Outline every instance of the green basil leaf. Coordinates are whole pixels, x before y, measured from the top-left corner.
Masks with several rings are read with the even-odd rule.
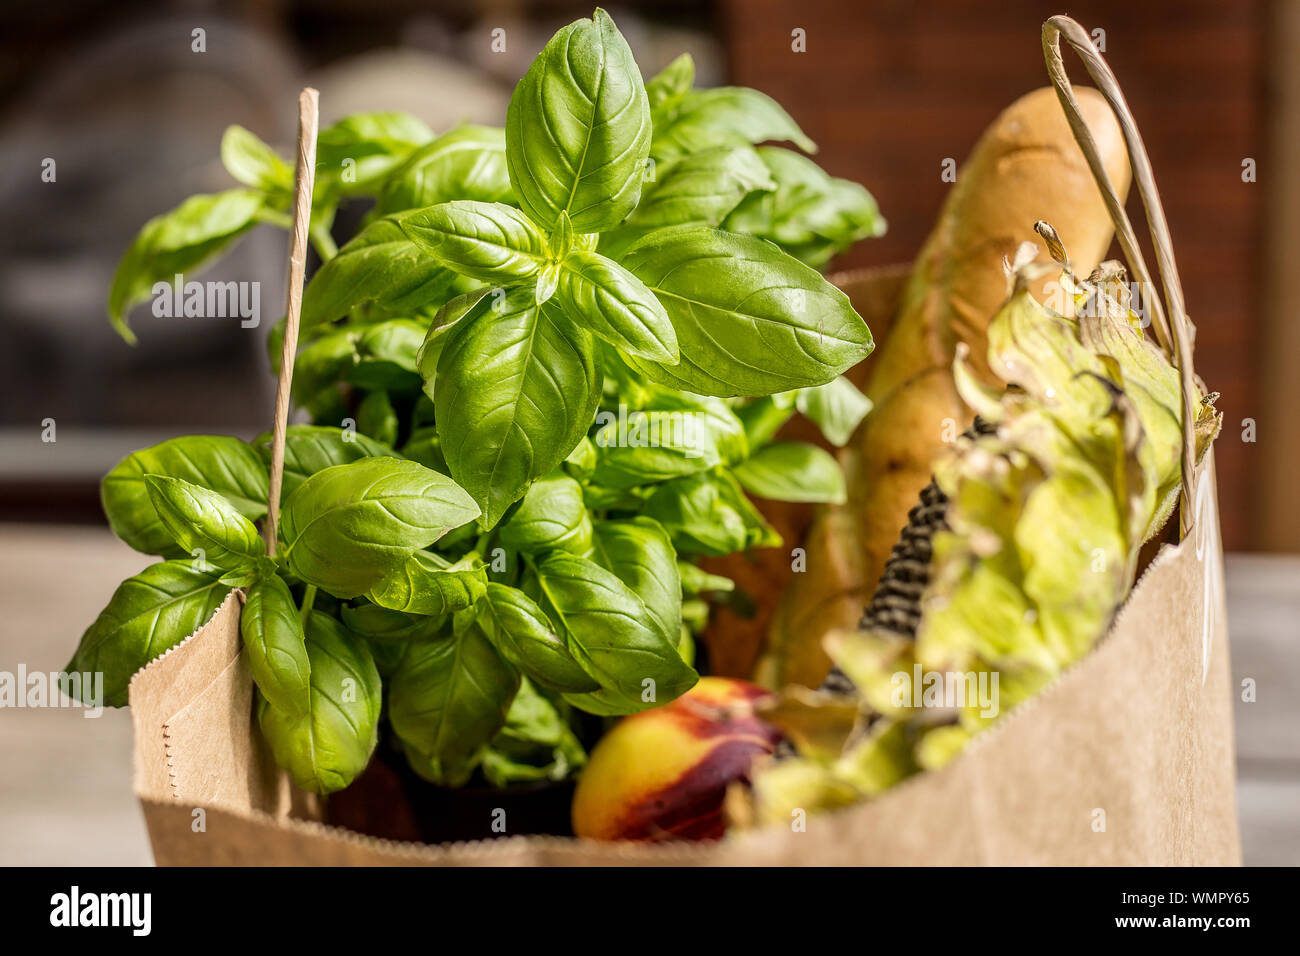
[[[583,498],[583,489],[577,481],[561,473],[555,473],[536,481],[530,486],[519,506],[500,529],[500,543],[508,549],[533,554],[553,550],[561,550],[580,555],[589,554],[592,544],[592,523]]]
[[[435,425],[420,427],[412,432],[406,444],[402,446],[401,455],[434,470],[445,474],[449,471],[442,452]]]
[[[689,155],[668,157],[649,164],[641,202],[628,219],[618,227],[599,236],[599,248],[603,255],[620,260],[635,243],[656,229],[676,225],[719,226],[741,206],[748,207],[777,186],[758,151],[746,143],[738,142],[707,149]],[[757,230],[728,226],[731,231],[753,233]]]
[[[560,263],[547,261],[537,273],[535,287],[535,299],[539,305],[544,304],[552,298],[558,288],[561,272]]]
[[[76,652],[65,671],[103,674],[104,704],[115,707],[126,705],[130,680],[138,670],[188,637],[209,620],[230,593],[230,589],[220,583],[217,573],[198,570],[192,560],[168,560],[151,565],[120,584],[107,605],[83,635]]]
[[[679,652],[683,654],[683,658],[691,662],[692,658],[687,654],[693,654],[693,641],[690,634],[702,632],[707,626],[710,612],[709,602],[696,598],[683,601],[682,609],[683,625],[683,638],[679,646]]]
[[[363,398],[357,409],[357,427],[359,432],[371,437],[374,441],[390,446],[395,443],[398,436],[399,423],[397,415],[385,391],[371,391]]]
[[[482,768],[484,775],[493,786],[506,787],[513,783],[563,779],[575,769],[586,763],[587,755],[580,742],[556,707],[524,678],[508,712],[505,726],[495,735],[483,756]]]
[[[401,112],[373,112],[347,116],[321,131],[317,140],[317,163],[320,176],[339,183],[342,192],[347,195],[368,194],[414,151],[433,139],[434,134],[424,122],[409,114]]]
[[[673,326],[664,307],[637,277],[609,259],[595,252],[573,251],[562,261],[559,275],[558,300],[566,315],[624,352],[671,364],[678,360],[678,344]]]
[[[453,564],[433,553],[421,550],[415,552],[395,571],[371,588],[367,596],[375,604],[391,610],[428,616],[445,615],[472,606],[483,596],[487,582],[486,567],[475,557],[468,556]]]
[[[630,713],[629,706],[620,693],[609,689],[602,688],[588,693],[567,693],[562,696],[566,703],[584,712],[603,717],[620,717]]]
[[[458,528],[454,529],[436,543],[435,548],[441,555],[455,555],[462,554],[474,548],[481,535],[479,527],[474,523],[468,523]]]
[[[377,671],[381,678],[381,683],[385,686],[399,667],[402,660],[406,653],[407,645],[401,642],[385,643],[366,640],[366,644]],[[442,621],[444,619],[430,619]]]
[[[692,596],[697,596],[709,592],[730,592],[735,590],[735,584],[733,580],[723,576],[711,574],[693,563],[685,561],[678,561],[678,567],[683,593]]]
[[[502,657],[542,685],[558,691],[580,693],[597,689],[600,685],[580,667],[546,615],[533,599],[518,589],[494,582],[487,584],[486,597],[479,607],[478,623]]]
[[[708,470],[720,464],[742,460],[749,454],[748,442],[741,422],[727,404],[719,399],[684,394],[656,387],[648,395],[649,408],[632,411],[621,405],[617,411],[603,410],[596,415],[597,430],[591,439],[597,448],[597,464],[592,481],[609,488],[631,488]]]
[[[291,194],[294,186],[294,170],[271,147],[250,131],[238,125],[227,126],[220,147],[222,163],[231,176],[245,185],[270,193]]]
[[[310,400],[302,403],[302,407],[314,421],[324,424],[329,423],[336,423],[350,431],[354,429],[353,410],[348,399],[340,388],[332,387],[320,392]]]
[[[684,98],[691,89],[694,81],[695,69],[693,59],[689,53],[682,53],[645,84],[647,96],[656,127],[673,116]]]
[[[126,315],[131,307],[149,297],[156,283],[164,281],[170,284],[176,275],[196,271],[224,248],[259,222],[266,201],[258,191],[235,189],[220,193],[192,196],[172,210],[150,219],[142,228],[119,262],[111,284],[108,300],[108,314],[114,327],[126,342],[134,344],[136,337],[127,324]]]
[[[598,8],[592,20],[581,19],[556,32],[517,86],[509,104],[505,134],[508,171],[519,203],[531,219],[549,231],[561,213],[567,211],[577,232],[594,233],[610,229],[626,218],[639,201],[644,166],[651,140],[650,110],[642,78],[625,40],[607,14]]]
[[[696,600],[682,602],[683,623],[677,646],[678,653],[688,665],[694,666],[696,658],[696,643],[693,635],[702,631],[707,627],[709,608],[707,602]],[[702,620],[694,613],[696,605],[703,605],[705,613]]]
[[[636,593],[614,574],[592,561],[555,552],[537,566],[537,580],[548,607],[555,612],[550,617],[563,628],[569,649],[582,668],[599,683],[610,699],[605,702],[625,713],[638,712],[676,698],[698,681],[698,674],[679,657],[674,641],[664,636]]]
[[[751,493],[764,498],[793,502],[844,503],[846,493],[844,475],[840,465],[830,453],[817,446],[798,442],[777,442],[759,449],[750,458],[734,467],[733,473],[742,486]]]
[[[285,328],[287,317],[282,316],[279,320],[272,324],[268,332],[266,340],[266,353],[273,372],[277,376],[280,370],[283,350]],[[300,348],[305,340],[300,340]]]
[[[571,476],[582,482],[589,480],[595,468],[597,460],[597,452],[594,444],[588,437],[584,436],[564,460],[564,470]]]
[[[280,555],[295,576],[340,598],[360,597],[403,564],[414,551],[428,547],[449,530],[473,520],[480,512],[470,497],[449,478],[411,461],[380,457],[329,467],[310,476],[287,498],[279,531],[284,545]]]
[[[708,149],[656,165],[654,182],[646,186],[646,194],[626,224],[630,227],[645,229],[691,223],[717,227],[750,192],[775,189],[776,184],[758,152],[746,143]]]
[[[502,305],[506,290],[483,287],[460,295],[446,303],[438,312],[433,320],[417,355],[417,370],[422,380],[425,396],[432,403],[437,366],[444,346],[451,331],[472,316],[477,316],[494,305]]]
[[[820,268],[834,255],[862,239],[883,235],[886,225],[873,197],[860,185],[847,180],[831,177],[814,162],[790,150],[761,146],[757,152],[773,178],[776,187],[770,192],[748,196],[727,218],[723,225],[728,230],[766,238],[814,268]]]
[[[410,645],[389,684],[389,719],[415,772],[432,782],[447,786],[461,786],[469,779],[487,743],[505,724],[509,708],[521,682],[518,672],[500,656],[480,628],[472,624],[444,637]]]
[[[627,355],[629,363],[655,382],[703,394],[720,396],[765,395],[794,388],[824,384],[867,356],[874,347],[871,334],[844,294],[811,269],[762,240],[702,227],[684,226],[655,231],[633,247],[624,260],[625,267],[638,276],[663,303],[675,327],[682,361],[673,367]]]
[[[309,709],[301,714],[280,709],[259,693],[258,708],[259,725],[277,763],[286,769],[299,788],[325,795],[345,788],[364,770],[377,743],[381,698],[381,681],[368,646],[323,612],[314,611],[309,617],[306,629],[306,647],[310,668]]]
[[[554,227],[547,239],[548,257],[557,262],[574,250],[577,235],[574,230],[567,211],[561,211]],[[583,238],[588,242],[593,238],[598,242],[599,236],[589,235]]]
[[[337,251],[332,233],[339,205],[338,184],[319,177],[313,184],[312,206],[309,217],[309,240],[315,250],[324,258],[331,258]],[[286,194],[281,202],[284,208],[288,209],[292,201],[292,197]],[[285,229],[291,228],[291,222],[283,223]]]
[[[396,454],[390,447],[357,432],[346,431],[335,427],[301,424],[288,426],[286,434],[282,497],[290,494],[311,475],[331,466],[348,463],[369,457],[392,457]],[[273,433],[266,432],[254,439],[253,445],[269,468]]]
[[[644,504],[643,514],[657,521],[667,529],[679,553],[721,556],[755,547],[780,546],[781,538],[748,499],[733,477],[724,471],[714,471],[681,478],[659,485]]]
[[[511,705],[506,724],[494,739],[494,745],[501,744],[509,753],[521,755],[514,745],[525,744],[555,746],[571,734],[569,727],[555,706],[526,677],[521,680],[519,691]]]
[[[872,402],[849,380],[841,376],[824,385],[801,389],[796,398],[796,406],[801,413],[818,425],[826,439],[837,447],[842,447],[848,443],[858,426],[872,408]]]
[[[259,690],[272,706],[289,714],[304,715],[310,711],[310,663],[298,607],[287,585],[279,575],[273,574],[256,582],[249,588],[240,620],[240,631],[251,674]]]
[[[645,501],[641,489],[613,489],[594,484],[586,484],[583,490],[588,509],[593,512],[610,511],[638,511]]]
[[[448,335],[439,358],[434,390],[442,449],[453,477],[482,507],[481,527],[494,527],[508,506],[521,497],[532,480],[554,470],[576,445],[590,425],[600,392],[590,335],[533,302],[531,290],[515,288],[493,301],[493,305],[458,322]]]
[[[503,129],[463,124],[419,149],[399,168],[394,171],[385,183],[376,203],[375,215],[385,215],[406,210],[417,209],[453,200],[475,200],[488,203],[507,202],[513,197],[506,165],[505,137]]]
[[[360,334],[356,344],[357,362],[347,370],[347,380],[361,388],[397,391],[408,391],[419,388],[420,380],[417,370],[417,357],[426,334],[425,325],[409,319],[392,319],[366,327]]]
[[[451,201],[406,213],[401,220],[403,231],[423,251],[451,270],[486,281],[504,281],[536,275],[545,263],[548,249],[545,235],[520,211],[504,204],[472,201]]]
[[[483,752],[480,765],[485,778],[491,786],[503,789],[519,784],[532,783],[548,780],[560,781],[569,775],[572,765],[563,763],[536,765],[497,748],[503,734],[499,733]]]
[[[262,555],[232,569],[222,572],[219,579],[222,584],[230,588],[247,588],[263,578],[276,573],[278,567],[274,559],[266,555]]]
[[[208,489],[177,478],[146,474],[145,483],[150,500],[160,520],[181,550],[226,571],[247,568],[265,553],[265,547],[255,525],[241,514],[224,496]]]
[[[412,408],[410,423],[412,430],[418,430],[426,426],[432,426],[436,420],[435,408],[431,398],[424,394],[417,396]],[[417,370],[419,367],[419,353],[417,353]],[[435,470],[446,471],[440,468]]]
[[[715,146],[737,142],[754,144],[770,141],[790,141],[809,153],[816,152],[817,147],[801,130],[785,110],[770,97],[754,89],[743,87],[718,87],[691,91],[684,95],[673,118],[656,130],[651,153],[657,158],[679,155],[690,155]]]
[[[145,480],[146,474],[178,478],[221,494],[246,518],[257,520],[265,515],[269,481],[267,469],[255,451],[240,439],[224,436],[191,435],[174,438],[126,456],[101,480],[101,502],[113,532],[132,548],[145,553],[177,554],[172,536],[163,525],[151,500]]]
[[[326,389],[333,390],[337,383],[345,379],[348,372],[358,360],[357,349],[358,331],[344,328],[321,336],[301,345],[296,357],[293,371],[292,392],[294,399],[301,405],[311,405]],[[277,351],[275,366],[278,375],[279,355]]]
[[[596,523],[594,538],[594,560],[607,570],[611,571],[639,597],[664,638],[674,645],[678,642],[681,626],[682,588],[675,550],[667,532],[658,522],[642,515],[631,519]]]
[[[356,602],[342,604],[340,611],[342,621],[348,629],[375,644],[400,644],[410,641],[427,639],[436,635],[448,620],[444,617],[434,617],[391,610],[362,599]]]
[[[367,303],[388,314],[410,314],[430,306],[441,305],[451,292],[455,274],[419,248],[404,232],[397,218],[389,217],[371,222],[315,273],[303,292],[302,323],[304,329],[333,320]]]
[[[629,366],[617,349],[600,339],[595,339],[597,363],[603,378],[603,394],[610,405],[626,404],[630,407],[641,407],[650,401],[651,391],[654,387],[651,383],[647,382],[643,374]]]
[[[742,421],[750,448],[757,448],[769,442],[794,414],[795,408],[793,403],[777,399],[791,393],[779,393],[775,396],[765,396],[746,403],[735,409],[737,417]]]

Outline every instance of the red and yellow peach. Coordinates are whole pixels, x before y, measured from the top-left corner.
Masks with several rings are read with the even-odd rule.
[[[781,733],[756,715],[756,705],[772,693],[754,684],[727,678],[705,677],[683,696],[663,706],[624,718],[599,741],[578,781],[572,808],[573,830],[578,837],[612,840],[718,839],[725,832],[724,799],[729,783],[747,780],[753,759],[773,752]]]

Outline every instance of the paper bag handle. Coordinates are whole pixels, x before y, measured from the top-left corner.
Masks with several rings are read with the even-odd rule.
[[[1181,537],[1186,538],[1194,523],[1196,447],[1195,440],[1195,374],[1193,364],[1193,327],[1185,312],[1184,298],[1168,227],[1144,143],[1115,76],[1080,23],[1065,15],[1055,15],[1042,24],[1042,42],[1047,71],[1075,138],[1086,159],[1104,201],[1130,269],[1142,289],[1151,290],[1152,323],[1157,340],[1181,374],[1183,444],[1181,461],[1182,483],[1180,506]],[[1124,207],[1105,169],[1090,130],[1084,120],[1062,60],[1060,45],[1061,37],[1074,49],[1116,116],[1125,139],[1130,163],[1152,238],[1164,294],[1164,304],[1155,293],[1150,274]]]
[[[268,555],[274,557],[276,551],[285,448],[292,379],[299,329],[315,169],[317,130],[319,118],[318,93],[314,88],[305,88],[300,92],[295,184],[295,197],[290,245],[285,326],[276,394],[265,541]]]

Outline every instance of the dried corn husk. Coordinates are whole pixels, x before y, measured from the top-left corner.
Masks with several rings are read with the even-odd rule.
[[[953,376],[962,398],[987,426],[969,430],[936,463],[933,488],[924,493],[859,630],[833,635],[826,648],[838,667],[816,698],[789,694],[771,718],[788,728],[799,755],[758,768],[744,819],[760,823],[789,818],[790,808],[825,809],[873,795],[918,771],[943,766],[975,735],[1035,693],[1094,647],[1132,587],[1140,546],[1163,526],[1179,497],[1182,435],[1179,372],[1143,335],[1143,322],[1130,303],[1122,271],[1108,263],[1083,282],[1066,271],[1060,277],[1062,313],[1039,303],[1027,290],[1042,274],[1029,254],[1012,274],[1012,294],[989,326],[988,366],[1007,386],[1001,391],[982,382],[959,349]],[[1197,395],[1197,458],[1204,456],[1221,424],[1211,396]],[[818,747],[800,747],[801,732],[815,726]],[[842,739],[838,753],[826,744]]]

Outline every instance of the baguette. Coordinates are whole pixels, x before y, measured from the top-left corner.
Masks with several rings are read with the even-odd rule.
[[[830,511],[821,512],[809,533],[808,573],[796,576],[782,598],[760,675],[768,684],[818,686],[831,666],[821,642],[832,627],[856,623],[865,595],[873,591],[919,493],[930,480],[935,453],[971,425],[973,415],[958,398],[951,367],[959,342],[969,346],[969,364],[978,376],[997,384],[987,365],[986,328],[1008,293],[1003,261],[1012,257],[1022,242],[1035,241],[1034,222],[1048,220],[1074,256],[1074,273],[1086,276],[1105,256],[1114,232],[1099,192],[1051,87],[1024,95],[1004,111],[985,132],[958,176],[934,229],[916,261],[897,316],[869,367],[865,390],[875,406],[841,456],[848,480],[848,523]],[[1105,99],[1094,89],[1076,88],[1080,106],[1117,192],[1126,196],[1130,174],[1122,133]],[[1034,295],[1047,302],[1054,272],[1047,270]],[[836,556],[855,548],[860,560],[851,563]],[[854,583],[842,577],[849,567],[863,577]],[[1040,248],[1040,261],[1051,261],[1047,251]]]

